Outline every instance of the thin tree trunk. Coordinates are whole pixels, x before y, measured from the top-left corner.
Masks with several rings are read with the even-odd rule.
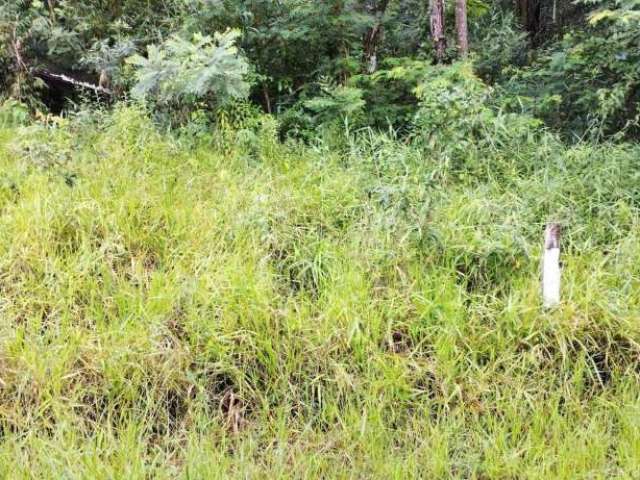
[[[375,16],[375,24],[367,30],[364,36],[363,44],[364,58],[367,73],[373,73],[377,70],[378,62],[378,48],[383,35],[383,26],[382,21],[390,0],[382,0],[378,1],[368,2],[366,7],[369,12]]]
[[[268,115],[272,113],[271,100],[269,95],[268,88],[266,83],[264,83],[263,86],[263,94]]]
[[[541,28],[541,4],[540,0],[516,0],[516,8],[522,25],[529,34],[532,41],[535,41],[536,37],[540,32]]]
[[[377,54],[378,42],[381,35],[382,27],[381,25],[376,25],[366,31],[364,42],[364,59],[367,73],[374,73],[377,69],[378,61]]]
[[[55,0],[47,0],[47,4],[49,11],[50,20],[53,21],[55,21]]]
[[[446,48],[445,26],[444,17],[444,0],[431,0],[431,12],[430,19],[431,35],[435,50],[437,63],[441,63],[445,60]]]
[[[467,13],[467,0],[456,0],[455,14],[457,35],[458,43],[458,47],[460,54],[463,58],[467,56],[469,52],[468,30]]]

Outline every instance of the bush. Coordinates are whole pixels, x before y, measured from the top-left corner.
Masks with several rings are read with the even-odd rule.
[[[15,100],[8,100],[0,104],[0,128],[6,128],[18,126],[26,124],[30,117],[28,107],[25,105]]]
[[[640,114],[638,110],[640,73],[637,67],[640,57],[637,46],[637,34],[638,20],[634,10],[622,11],[618,10],[593,14],[591,25],[585,29],[569,32],[536,53],[529,65],[515,69],[503,78],[502,86],[515,107],[519,110],[524,109],[564,133],[566,138],[573,140],[587,136],[597,140],[607,137],[620,138],[637,138],[640,133]]]
[[[474,158],[473,152],[489,149],[494,150],[518,143],[524,143],[533,147],[537,136],[541,131],[541,122],[525,115],[504,113],[492,89],[480,80],[473,72],[470,63],[459,63],[449,66],[434,67],[432,72],[415,90],[420,103],[415,119],[416,129],[413,136],[425,147],[441,149],[457,159],[468,161]]]
[[[473,63],[476,73],[484,80],[491,84],[498,82],[509,77],[513,69],[526,64],[528,55],[529,42],[526,33],[520,29],[513,14],[500,8],[496,8],[480,24],[476,33],[478,38],[477,44],[483,46],[474,52]]]
[[[364,74],[353,76],[349,83],[363,90],[363,97],[366,102],[365,116],[367,125],[381,130],[386,130],[390,127],[404,134],[409,133],[418,105],[418,99],[416,95],[416,87],[433,73],[432,60],[415,59],[402,57],[384,60],[377,71],[373,75]]]
[[[159,46],[152,45],[148,46],[148,59],[136,54],[127,61],[137,68],[135,75],[136,83],[131,92],[134,98],[149,100],[160,106],[189,107],[200,101],[206,100],[213,105],[222,105],[233,99],[243,98],[248,95],[250,85],[247,80],[249,66],[246,60],[234,44],[240,35],[238,31],[229,30],[224,33],[217,33],[212,37],[195,34],[190,42],[178,36],[174,36]]]

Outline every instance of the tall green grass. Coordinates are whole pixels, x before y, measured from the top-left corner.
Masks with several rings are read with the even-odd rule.
[[[447,151],[404,144],[386,136],[363,132],[333,146],[281,144],[269,122],[243,142],[228,132],[196,144],[158,133],[141,112],[122,108],[98,121],[92,118],[0,131],[0,478],[388,478],[638,478],[640,471],[640,148],[629,146],[563,146],[547,135],[529,144],[470,150],[464,163],[448,157]],[[562,307],[543,312],[539,296],[539,264],[544,223],[551,220],[564,223]]]

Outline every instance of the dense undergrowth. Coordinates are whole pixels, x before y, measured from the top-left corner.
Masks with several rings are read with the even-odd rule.
[[[253,131],[201,133],[198,141],[160,134],[141,112],[124,108],[102,118],[86,117],[0,131],[0,478],[166,478],[289,477],[400,478],[633,478],[640,475],[640,263],[640,174],[637,167],[638,145],[565,146],[548,133],[472,142],[454,150],[433,138],[401,141],[365,130],[312,145],[279,143],[273,121],[266,116]],[[563,222],[563,303],[556,311],[542,311],[538,295],[542,229],[549,219]]]

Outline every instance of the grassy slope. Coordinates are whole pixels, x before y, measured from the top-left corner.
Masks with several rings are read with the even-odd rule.
[[[640,474],[640,240],[638,151],[611,147],[566,149],[552,142],[519,151],[512,150],[457,165],[380,138],[348,147],[343,153],[278,145],[267,133],[258,138],[252,151],[205,148],[190,151],[156,135],[139,115],[125,109],[102,133],[70,126],[58,130],[0,133],[0,478],[167,478],[280,477],[426,478],[631,478]],[[538,271],[543,223],[553,217],[565,222],[564,306],[550,313],[540,311]]]

